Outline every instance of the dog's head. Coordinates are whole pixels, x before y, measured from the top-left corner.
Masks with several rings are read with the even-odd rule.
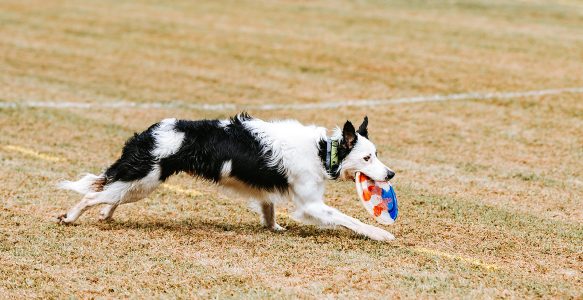
[[[353,179],[356,172],[360,172],[377,181],[387,181],[394,177],[395,173],[378,159],[375,145],[368,139],[368,117],[365,117],[357,131],[350,121],[346,121],[343,127],[338,148],[338,155],[340,160],[339,175],[340,179]]]

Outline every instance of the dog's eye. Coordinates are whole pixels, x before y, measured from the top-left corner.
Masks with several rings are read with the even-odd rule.
[[[369,155],[368,155],[363,158],[365,161],[369,161],[371,157],[370,153]]]

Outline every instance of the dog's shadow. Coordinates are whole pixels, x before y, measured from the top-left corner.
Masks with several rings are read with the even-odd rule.
[[[318,238],[318,242],[328,241],[332,242],[338,239],[352,239],[356,241],[373,241],[365,237],[355,234],[348,230],[343,228],[335,229],[326,229],[308,225],[302,225],[289,222],[285,222],[280,224],[287,229],[283,231],[273,231],[269,230],[258,223],[230,223],[218,221],[202,220],[161,220],[114,220],[106,222],[96,222],[91,224],[101,230],[108,231],[125,230],[130,229],[150,232],[165,231],[182,232],[189,235],[195,235],[199,232],[217,232],[217,235],[223,232],[237,233],[247,235],[267,233],[280,236],[291,236],[303,238]]]

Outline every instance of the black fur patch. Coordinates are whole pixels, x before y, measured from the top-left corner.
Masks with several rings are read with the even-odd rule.
[[[171,156],[156,161],[151,152],[155,146],[155,141],[152,132],[158,124],[154,124],[147,130],[129,139],[126,143],[121,158],[112,165],[106,172],[107,182],[136,180],[145,177],[152,169],[155,164],[159,164],[161,173],[160,180],[164,181],[173,174],[183,172],[215,182],[219,182],[221,178],[221,171],[223,164],[227,161],[231,161],[231,176],[255,188],[271,191],[276,190],[283,192],[287,191],[288,181],[284,173],[275,166],[269,166],[267,161],[272,151],[263,148],[258,139],[245,127],[244,122],[253,119],[248,114],[244,113],[232,118],[227,126],[222,126],[220,120],[200,120],[196,121],[182,120],[177,121],[174,129],[185,134],[183,142],[179,150]]]
[[[286,191],[288,187],[287,176],[276,167],[268,166],[268,158],[272,151],[264,151],[263,147],[250,131],[244,126],[244,122],[251,119],[250,115],[244,114],[231,119],[231,123],[223,128],[218,120],[209,120],[193,121],[181,120],[176,123],[175,130],[185,133],[185,139],[180,149],[174,155],[161,160],[161,180],[165,180],[168,176],[182,171],[216,182],[220,180],[223,163],[231,160],[231,176],[253,187],[268,190]]]
[[[327,140],[325,139],[321,139],[318,143],[318,150],[319,156],[321,160],[322,165],[324,168],[325,169],[327,168],[326,164],[327,152]]]
[[[341,138],[339,142],[338,151],[337,153],[338,157],[339,165],[341,165],[342,161],[347,157],[353,148],[353,147],[348,148]],[[323,139],[318,142],[319,156],[323,166],[325,170],[326,168],[327,146],[327,140]],[[336,170],[331,170],[331,175],[333,179],[337,179],[339,175],[339,169],[334,169]],[[358,138],[357,135],[354,144],[356,144]]]
[[[369,117],[365,116],[363,121],[359,127],[359,128],[357,131],[359,134],[367,138],[368,140],[368,128],[367,130],[368,123],[368,118]]]
[[[339,144],[338,149],[338,154],[339,162],[342,162],[350,153],[354,147],[354,146],[358,141],[358,136],[355,136],[353,141],[351,145],[349,146],[348,147],[347,143],[341,141]]]
[[[146,176],[153,168],[155,162],[151,152],[154,147],[155,142],[151,132],[157,127],[159,123],[156,123],[140,134],[135,133],[134,136],[127,140],[123,149],[121,157],[105,171],[106,180],[106,184],[113,182],[120,181],[126,182],[140,179]]]

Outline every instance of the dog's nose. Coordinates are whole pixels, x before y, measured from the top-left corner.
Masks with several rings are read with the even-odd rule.
[[[386,181],[388,181],[394,177],[395,176],[395,172],[394,172],[390,170],[387,171],[386,179],[385,177]]]

